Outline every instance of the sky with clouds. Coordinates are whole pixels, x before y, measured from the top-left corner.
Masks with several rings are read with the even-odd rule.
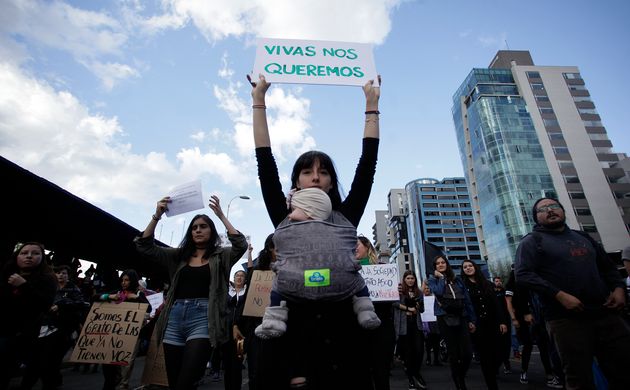
[[[233,200],[229,215],[235,226],[251,237],[256,252],[273,228],[264,208],[257,178],[251,124],[251,89],[244,76],[253,69],[256,37],[373,43],[376,68],[383,78],[381,105],[381,145],[375,185],[358,232],[371,236],[375,210],[386,208],[387,192],[418,178],[463,176],[451,115],[452,95],[473,67],[487,67],[498,49],[530,50],[536,65],[579,66],[616,151],[630,153],[630,133],[625,119],[628,89],[627,65],[630,61],[630,3],[622,0],[594,1],[436,0],[212,0],[164,0],[160,1],[120,0],[107,2],[6,0],[0,2],[0,155],[91,202],[142,231],[154,210],[156,201],[175,186],[201,178],[205,197],[220,195],[225,210],[232,197],[246,194],[251,200]],[[360,87],[285,85],[274,85],[266,96],[272,144],[286,191],[292,164],[300,153],[313,149],[323,150],[334,158],[342,184],[348,190],[360,152],[365,101]],[[160,240],[176,246],[193,212],[161,221]]]

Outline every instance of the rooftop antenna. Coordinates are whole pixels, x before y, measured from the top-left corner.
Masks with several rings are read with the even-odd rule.
[[[504,40],[504,41],[506,45],[507,50],[509,51],[510,50],[509,47],[507,40]]]

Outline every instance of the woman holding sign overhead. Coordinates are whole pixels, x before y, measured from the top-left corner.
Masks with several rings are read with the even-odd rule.
[[[164,307],[155,328],[159,342],[163,342],[167,375],[171,390],[195,389],[197,383],[203,376],[212,347],[219,347],[229,340],[227,313],[228,282],[231,268],[245,252],[248,246],[245,237],[233,227],[222,211],[218,197],[212,196],[209,206],[225,226],[232,248],[221,248],[219,235],[212,220],[206,215],[202,214],[194,216],[178,249],[157,246],[154,242],[154,232],[158,222],[168,207],[169,197],[162,198],[157,204],[156,211],[141,237],[135,239],[137,251],[167,268],[171,281],[171,287],[168,292]]]
[[[307,360],[301,364],[292,362],[290,376],[292,380],[291,387],[297,388],[306,386],[310,389],[369,388],[359,381],[367,381],[366,364],[360,360],[361,356],[360,328],[353,310],[352,298],[340,301],[307,303],[295,301],[286,302],[290,314],[287,325],[288,337],[299,341],[299,345],[291,345],[292,350],[278,356],[286,358],[287,353],[299,354]],[[379,142],[379,110],[380,88],[372,80],[363,86],[366,102],[365,122],[362,153],[348,197],[342,200],[336,171],[331,158],[323,152],[312,151],[302,154],[294,164],[291,176],[291,189],[318,188],[327,193],[331,201],[333,214],[337,213],[356,228],[360,221],[368,200],[374,178]],[[255,82],[248,76],[253,88],[253,128],[259,177],[264,200],[272,223],[277,228],[288,216],[287,200],[283,192],[276,163],[272,153],[266,114],[265,95],[270,85],[261,74]]]

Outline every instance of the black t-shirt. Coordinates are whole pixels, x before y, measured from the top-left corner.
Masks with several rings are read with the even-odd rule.
[[[208,265],[194,267],[187,265],[180,270],[179,279],[181,283],[178,283],[176,292],[175,293],[175,299],[183,299],[208,298],[210,281],[210,269]]]

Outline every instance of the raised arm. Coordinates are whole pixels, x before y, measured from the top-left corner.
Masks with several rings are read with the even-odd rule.
[[[228,234],[232,235],[239,234],[239,233],[233,226],[224,214],[220,205],[220,200],[216,195],[212,195],[209,201],[209,206],[224,225],[226,229]]]
[[[378,75],[378,86],[374,85],[374,80],[370,80],[362,87],[366,98],[366,115],[364,131],[364,138],[379,138],[379,103],[380,93],[381,77]]]
[[[142,234],[142,238],[145,238],[154,236],[156,226],[158,222],[161,218],[164,213],[168,208],[168,204],[170,201],[170,196],[165,196],[161,200],[157,202],[155,215],[154,213],[149,223]]]
[[[247,75],[248,80],[252,86],[253,110],[253,119],[254,141],[256,148],[263,147],[271,147],[266,114],[265,95],[270,85],[265,79],[264,75],[259,75],[258,81],[253,81],[251,77]]]

